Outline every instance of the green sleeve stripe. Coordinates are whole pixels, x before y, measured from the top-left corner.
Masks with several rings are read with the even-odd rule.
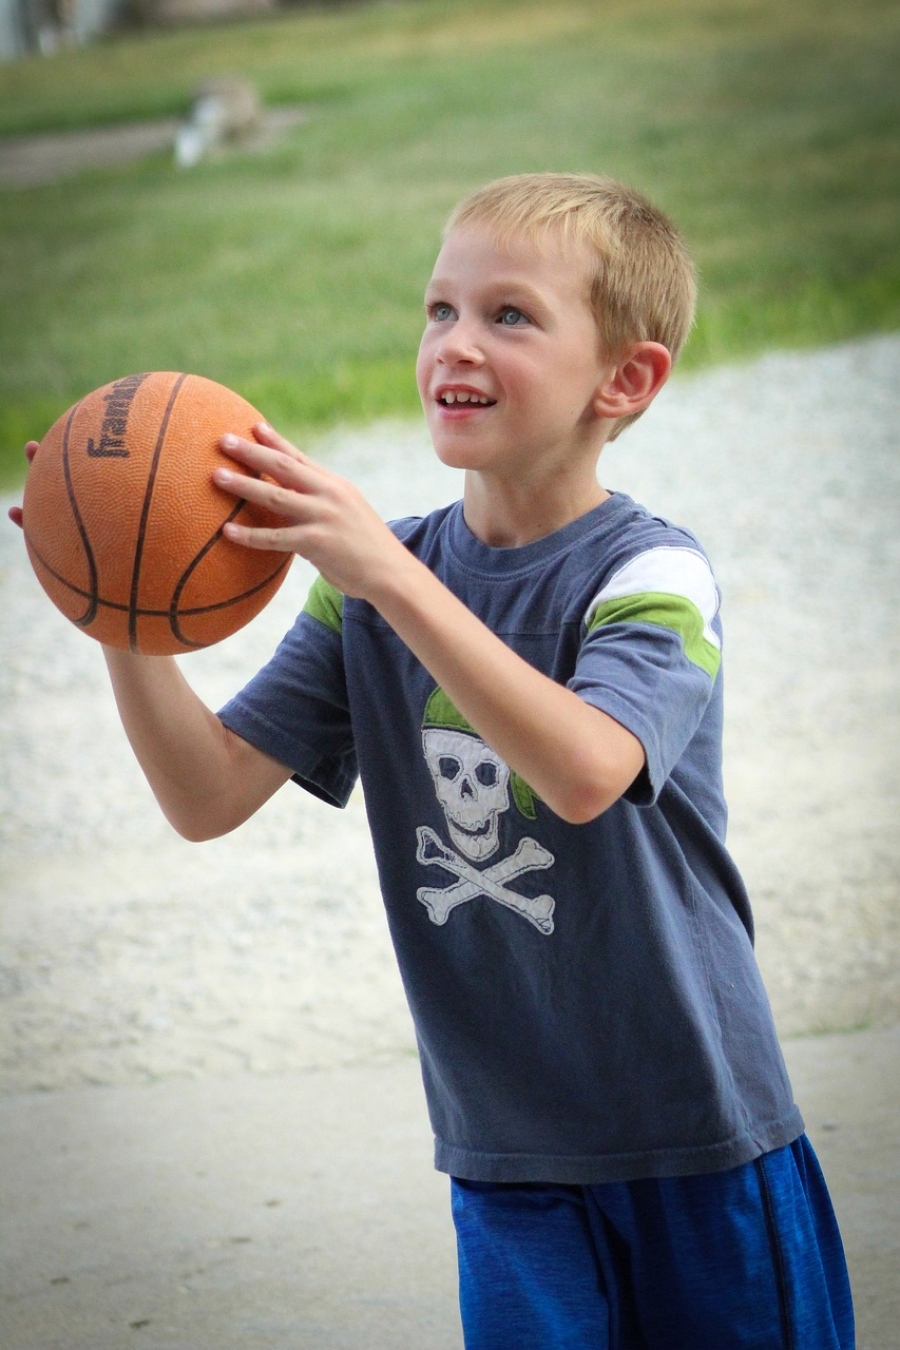
[[[588,624],[589,632],[598,626],[616,623],[631,623],[654,624],[668,629],[680,635],[686,658],[715,679],[721,659],[719,649],[704,636],[704,619],[698,607],[684,596],[652,592],[601,601],[592,612]]]
[[[311,586],[303,611],[338,634],[342,632],[342,622],[343,594],[321,576],[318,576]]]

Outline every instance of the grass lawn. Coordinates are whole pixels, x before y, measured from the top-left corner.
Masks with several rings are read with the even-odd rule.
[[[700,321],[684,360],[695,365],[737,358],[777,345],[817,344],[900,325],[900,80],[900,6],[881,0],[615,0],[397,0],[393,3],[288,11],[264,21],[117,37],[86,48],[0,66],[0,136],[184,113],[200,79],[232,72],[253,78],[267,103],[303,104],[311,116],[282,141],[257,153],[237,152],[179,172],[168,154],[38,187],[0,189],[0,483],[8,487],[22,477],[21,447],[83,393],[116,377],[146,369],[192,370],[236,388],[290,435],[339,419],[360,419],[416,409],[412,362],[421,325],[421,298],[445,214],[459,196],[489,177],[537,168],[609,171],[641,188],[673,215],[695,249],[703,284]]]

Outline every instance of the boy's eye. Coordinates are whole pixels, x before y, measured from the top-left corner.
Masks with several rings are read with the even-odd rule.
[[[437,302],[432,304],[428,307],[429,315],[432,319],[438,322],[445,322],[452,318],[453,310],[451,306],[444,302]]]
[[[506,306],[500,312],[498,318],[499,323],[504,326],[517,326],[523,324],[527,324],[529,321],[526,315],[520,310],[512,306]]]

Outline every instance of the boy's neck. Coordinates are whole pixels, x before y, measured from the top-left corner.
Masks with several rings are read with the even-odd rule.
[[[463,506],[467,526],[476,537],[491,547],[504,548],[521,547],[548,536],[586,514],[611,496],[594,477],[586,480],[555,482],[551,490],[536,491],[530,483],[499,483],[487,475],[469,471],[465,475]]]

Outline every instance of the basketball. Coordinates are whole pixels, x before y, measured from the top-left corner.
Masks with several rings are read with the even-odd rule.
[[[265,606],[283,582],[293,554],[246,549],[223,537],[222,526],[231,519],[254,527],[277,523],[268,513],[217,488],[210,479],[215,466],[226,464],[233,472],[249,472],[220,451],[217,441],[227,431],[248,439],[261,414],[236,393],[206,378],[184,373],[154,372],[127,376],[89,393],[58,419],[41,441],[26,478],[22,519],[28,555],[40,583],[57,608],[79,628],[105,645],[150,655],[186,653],[219,642],[246,624]]]

